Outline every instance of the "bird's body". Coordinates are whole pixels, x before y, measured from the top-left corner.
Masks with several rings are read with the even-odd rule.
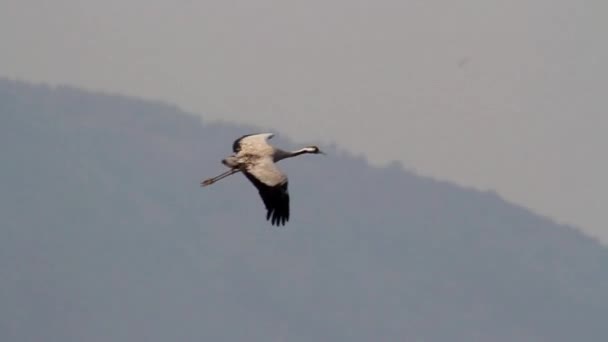
[[[268,139],[273,137],[273,133],[262,133],[243,136],[233,142],[233,150],[234,154],[222,160],[223,164],[230,168],[230,170],[216,177],[203,181],[200,186],[206,186],[212,184],[221,179],[240,171],[249,179],[258,190],[267,210],[267,219],[274,225],[284,225],[289,219],[289,204],[288,181],[287,176],[279,169],[275,163],[283,159],[307,153],[315,154],[322,153],[316,146],[310,146],[294,151],[285,151],[274,147],[268,143]]]

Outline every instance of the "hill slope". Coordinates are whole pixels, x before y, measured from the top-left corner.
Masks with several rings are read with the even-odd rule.
[[[254,188],[240,174],[203,190],[198,187],[199,180],[224,170],[218,161],[228,153],[233,138],[256,128],[202,123],[196,118],[164,104],[62,88],[29,85],[0,79],[0,155],[2,159],[0,191],[0,340],[5,341],[227,341],[599,341],[608,336],[608,251],[591,239],[487,193],[473,191],[412,174],[398,166],[374,169],[364,161],[329,147],[329,157],[305,156],[280,164],[291,176],[292,222],[280,230],[265,223],[263,206]],[[275,144],[293,145],[279,136]]]

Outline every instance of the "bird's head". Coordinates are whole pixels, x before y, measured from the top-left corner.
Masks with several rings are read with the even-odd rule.
[[[326,154],[322,151],[316,146],[312,145],[312,146],[305,147],[304,150],[307,152],[305,153],[317,154],[321,154],[325,155]]]

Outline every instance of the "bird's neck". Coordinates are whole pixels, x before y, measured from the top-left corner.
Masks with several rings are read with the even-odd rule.
[[[311,150],[308,148],[303,148],[298,150],[292,151],[286,151],[278,149],[275,151],[274,158],[273,158],[275,162],[279,161],[283,159],[294,157],[302,154],[311,153]]]

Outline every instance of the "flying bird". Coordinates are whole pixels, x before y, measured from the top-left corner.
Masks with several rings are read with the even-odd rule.
[[[207,186],[238,172],[242,172],[245,176],[258,190],[267,211],[266,219],[271,221],[271,225],[284,225],[289,220],[290,210],[289,204],[288,181],[287,176],[275,165],[278,161],[304,154],[325,154],[316,146],[309,146],[293,151],[287,151],[276,148],[269,144],[268,140],[275,135],[270,133],[244,135],[233,142],[233,147],[234,154],[222,160],[223,164],[231,169],[219,175],[202,181],[201,186]]]

